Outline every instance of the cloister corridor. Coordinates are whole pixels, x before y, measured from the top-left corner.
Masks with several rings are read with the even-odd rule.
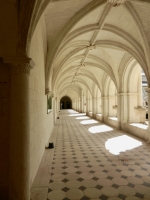
[[[54,143],[54,148],[50,149],[45,149],[45,151],[36,176],[31,188],[31,200],[38,200],[94,200],[98,199],[105,200],[138,200],[142,199],[146,200],[150,200],[150,159],[149,155],[150,151],[150,145],[143,140],[133,136],[124,131],[115,129],[87,116],[83,113],[80,113],[73,110],[61,110],[58,118],[52,132],[49,142]]]

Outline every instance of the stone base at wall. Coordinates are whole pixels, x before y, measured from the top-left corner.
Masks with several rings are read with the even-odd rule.
[[[113,118],[109,117],[105,117],[104,120],[105,123],[113,127],[118,128],[118,122],[117,118],[112,119],[114,118],[112,117]]]
[[[92,112],[88,112],[88,116],[91,117],[93,117]]]
[[[102,114],[96,114],[96,119],[100,121],[102,121]]]
[[[132,125],[128,123],[121,123],[122,130],[127,131],[125,132],[131,133],[131,134],[143,139],[146,141],[150,140],[149,139],[149,131],[147,130],[148,126],[149,125],[145,125],[141,124],[142,125],[141,128],[134,125],[137,125],[135,124],[140,125],[140,123],[133,123],[133,125]]]

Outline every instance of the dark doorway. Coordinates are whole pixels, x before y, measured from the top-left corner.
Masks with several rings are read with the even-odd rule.
[[[61,102],[61,109],[65,109],[65,107],[64,102]]]
[[[71,100],[68,96],[64,96],[60,101],[60,109],[72,109],[72,101]]]
[[[66,104],[67,109],[70,109],[70,102],[67,102],[67,106]]]

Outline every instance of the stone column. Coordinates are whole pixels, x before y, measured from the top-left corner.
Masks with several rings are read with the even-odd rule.
[[[81,96],[80,101],[80,113],[82,113],[83,107],[83,102],[82,104],[83,101]]]
[[[79,98],[78,101],[78,112],[81,112],[81,98]]]
[[[129,103],[128,94],[126,93],[120,93],[121,97],[121,101],[122,109],[121,107],[122,119],[123,124],[124,123],[128,123],[129,117],[129,109],[128,111],[129,107]]]
[[[123,110],[121,106],[121,93],[118,93],[117,96],[117,105],[118,103],[117,108],[117,115],[118,121],[118,125],[117,129],[121,129],[121,113]]]
[[[83,99],[84,108],[83,106],[83,112],[86,113],[86,96],[84,94]]]
[[[88,117],[89,113],[89,99],[86,99],[86,114]]]
[[[89,100],[89,112],[92,112],[92,95]]]
[[[84,96],[83,91],[82,89],[81,102],[81,111],[83,114],[84,110]]]
[[[96,98],[94,96],[92,99],[92,117],[96,119]]]
[[[108,117],[108,96],[103,96],[101,97],[102,103],[102,122],[104,122],[106,117]]]
[[[33,68],[34,64],[29,58],[25,57],[18,58],[4,58],[4,62],[10,63],[11,72],[10,101],[10,130],[9,153],[9,200],[30,200],[30,133],[29,120],[30,122],[29,113],[29,77],[30,69]]]
[[[75,99],[75,109],[77,112],[77,99]]]
[[[101,121],[104,122],[104,97],[101,96],[101,113],[102,117]]]

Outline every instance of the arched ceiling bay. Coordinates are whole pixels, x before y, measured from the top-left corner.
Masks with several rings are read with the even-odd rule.
[[[65,0],[60,1],[51,1],[48,5],[44,12],[46,27],[48,48],[46,70],[46,83],[48,88],[49,81],[52,81],[53,90],[60,96],[67,95],[72,98],[79,94],[83,90],[88,89],[92,95],[92,88],[94,83],[103,92],[103,81],[104,77],[109,76],[117,88],[119,88],[120,75],[119,71],[122,67],[123,60],[129,58],[129,59],[134,58],[144,70],[148,77],[150,73],[150,59],[149,55],[150,51],[149,49],[150,37],[150,3],[133,0],[130,1],[122,0],[123,4],[114,7],[110,2],[120,2],[116,0]],[[53,71],[53,76],[52,80],[49,79],[52,69]]]

